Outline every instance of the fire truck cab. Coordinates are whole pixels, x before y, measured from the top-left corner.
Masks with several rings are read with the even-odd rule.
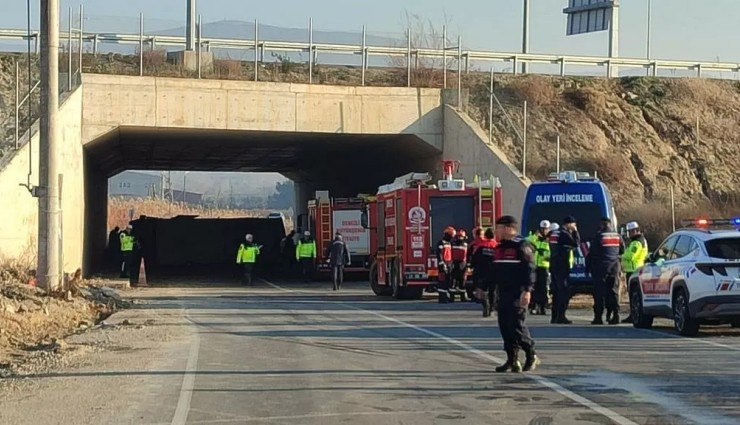
[[[485,180],[479,179],[470,184],[461,179],[455,179],[452,175],[457,161],[444,161],[445,178],[431,185],[432,176],[428,173],[412,173],[399,177],[392,183],[380,187],[376,196],[367,203],[362,215],[362,226],[369,229],[371,255],[369,277],[371,288],[376,295],[418,299],[423,296],[424,291],[436,288],[438,272],[436,254],[436,244],[447,226],[466,230],[472,237],[472,229],[476,227],[490,227],[502,213],[502,193],[499,179],[493,176]]]
[[[308,228],[316,239],[317,252],[316,265],[318,273],[330,273],[330,267],[328,262],[327,253],[329,247],[333,241],[336,233],[340,233],[349,251],[351,263],[345,267],[345,272],[367,272],[369,265],[368,259],[370,254],[369,237],[369,231],[361,225],[361,215],[365,201],[362,197],[350,198],[331,198],[328,191],[316,191],[315,199],[308,201]]]

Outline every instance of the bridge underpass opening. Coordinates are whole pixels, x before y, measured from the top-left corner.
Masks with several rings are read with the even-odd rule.
[[[353,197],[360,193],[374,194],[379,186],[409,172],[438,171],[442,151],[413,134],[354,134],[184,129],[180,128],[120,127],[85,145],[85,227],[84,266],[86,274],[105,270],[106,262],[105,250],[108,235],[107,222],[108,178],[127,170],[158,170],[220,172],[277,172],[295,182],[295,216],[305,213],[308,200],[313,198],[316,190],[328,190],[332,197]]]

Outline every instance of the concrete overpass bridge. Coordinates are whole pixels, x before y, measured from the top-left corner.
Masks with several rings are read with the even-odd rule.
[[[62,202],[63,261],[65,273],[82,266],[85,272],[91,272],[106,244],[107,178],[127,169],[278,172],[295,181],[297,206],[304,205],[316,190],[328,190],[336,196],[351,196],[361,192],[372,193],[380,185],[410,171],[437,171],[442,157],[461,160],[461,172],[467,179],[484,170],[500,177],[505,189],[504,210],[518,216],[526,182],[500,152],[488,143],[486,134],[467,116],[445,102],[457,92],[418,88],[350,87],[279,83],[180,79],[85,74],[81,86],[69,94],[60,108],[62,155]],[[38,182],[38,133],[32,130],[24,137],[33,141],[0,161],[0,256],[15,257],[34,254],[37,229],[37,201],[20,185],[26,182],[30,163],[32,185]]]

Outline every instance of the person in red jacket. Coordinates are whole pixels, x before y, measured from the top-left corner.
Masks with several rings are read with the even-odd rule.
[[[454,302],[454,297],[451,297],[451,279],[452,257],[452,241],[455,236],[455,229],[449,225],[444,231],[442,239],[437,244],[436,255],[438,266],[438,287],[437,289],[439,297],[438,302],[443,304]]]
[[[454,299],[455,294],[459,294],[461,303],[465,301],[465,282],[467,263],[468,240],[465,230],[461,229],[457,231],[456,235],[451,242],[452,248],[452,264],[450,290],[450,296]]]
[[[476,275],[475,271],[472,267],[472,256],[478,247],[484,242],[483,233],[483,229],[479,227],[473,229],[473,239],[468,246],[466,258],[466,262],[468,270],[472,270],[472,277],[471,282],[466,284],[466,288],[467,296],[470,302],[480,302],[476,295]]]

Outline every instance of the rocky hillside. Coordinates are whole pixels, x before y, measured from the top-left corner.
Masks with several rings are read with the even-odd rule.
[[[740,199],[740,82],[728,80],[629,78],[607,80],[595,78],[530,76],[503,76],[495,79],[495,92],[513,123],[518,126],[522,123],[523,101],[528,100],[528,122],[527,175],[532,178],[541,178],[555,169],[556,136],[561,135],[561,168],[595,171],[613,190],[622,217],[635,217],[666,210],[671,186],[675,191],[679,213],[739,213]],[[515,165],[521,166],[522,145],[499,107],[494,108],[494,143],[500,146]],[[486,129],[488,118],[488,80],[480,76],[478,81],[471,81],[471,106],[469,111]]]

